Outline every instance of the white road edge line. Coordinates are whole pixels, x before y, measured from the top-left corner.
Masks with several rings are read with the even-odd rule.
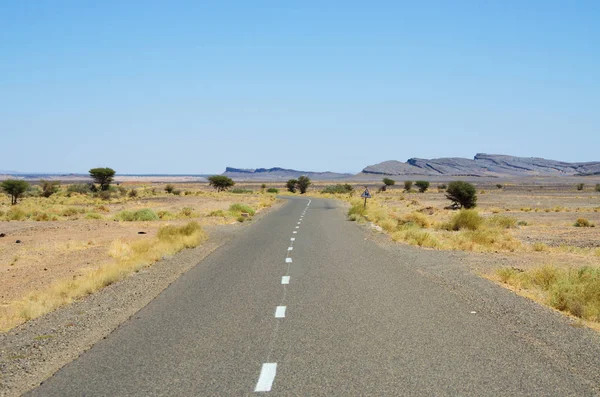
[[[274,379],[276,375],[277,363],[264,363],[262,366],[260,375],[254,391],[257,392],[266,392],[271,391],[272,386]]]
[[[275,318],[285,318],[286,308],[286,306],[277,306],[276,309],[275,314]]]
[[[290,276],[282,276],[281,284],[287,285],[288,283],[289,285],[290,280]]]
[[[289,258],[289,257],[285,259],[285,262],[288,263],[292,263],[292,258]]]

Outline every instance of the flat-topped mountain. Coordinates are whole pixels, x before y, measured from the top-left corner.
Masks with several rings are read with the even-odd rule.
[[[411,158],[405,163],[393,160],[369,166],[363,169],[362,174],[391,175],[453,176],[492,177],[525,176],[559,176],[582,175],[600,175],[600,162],[571,163],[532,157],[519,157],[504,155],[483,154],[479,153],[473,159],[461,158],[445,158],[429,159]]]
[[[287,180],[291,178],[297,178],[303,175],[316,180],[323,180],[347,178],[352,176],[352,174],[345,174],[326,171],[327,172],[320,172],[302,171],[277,167],[271,168],[246,169],[227,167],[225,171],[222,175],[235,179],[270,180]]]

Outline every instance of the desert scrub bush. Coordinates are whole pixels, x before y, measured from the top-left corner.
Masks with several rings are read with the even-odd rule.
[[[83,194],[84,195],[88,194],[92,192],[91,188],[89,184],[69,184],[67,188],[67,192],[69,195],[73,193]]]
[[[102,215],[98,213],[91,212],[86,214],[85,219],[94,220],[103,219],[103,217]]]
[[[334,185],[330,185],[325,187],[321,192],[321,193],[328,194],[348,194],[353,192],[354,188],[349,184],[338,184]]]
[[[496,184],[497,189],[503,189],[504,185],[500,184]]]
[[[24,220],[28,217],[27,216],[26,212],[19,208],[17,208],[13,207],[8,210],[5,215],[5,219],[8,221],[20,221]]]
[[[192,207],[183,207],[180,211],[177,216],[177,218],[182,219],[186,219],[198,217],[198,215],[194,210]]]
[[[170,184],[167,184],[164,189],[166,193],[171,194],[175,189],[174,185]]]
[[[404,181],[404,189],[406,192],[410,192],[411,188],[412,190],[413,181]]]
[[[42,191],[42,196],[47,198],[58,192],[60,189],[60,181],[49,181],[41,179],[40,182],[41,187]]]
[[[461,210],[459,213],[455,214],[449,222],[443,226],[444,229],[449,230],[457,231],[462,230],[478,230],[483,224],[484,220],[479,214],[476,210]]]
[[[221,210],[214,210],[216,211],[212,211],[207,215],[210,217],[227,217],[227,213],[225,211]]]
[[[411,212],[411,213],[401,216],[398,222],[401,225],[415,225],[421,228],[428,228],[431,226],[431,222],[429,218],[422,213],[416,212]]]
[[[543,252],[548,250],[550,248],[545,243],[539,242],[537,242],[533,244],[532,247],[535,252]]]
[[[564,269],[550,265],[546,265],[529,270],[520,272],[502,270],[498,270],[498,275],[501,281],[509,285],[528,290],[535,290],[541,293],[545,303],[557,309],[586,320],[600,322],[600,268],[587,266],[579,268]]]
[[[574,225],[576,227],[594,227],[596,226],[587,219],[582,217],[577,219]]]
[[[585,184],[584,183],[580,183],[576,185],[576,187],[578,191],[582,191],[584,188]]]
[[[145,208],[147,209],[142,209],[135,211],[131,211],[127,210],[119,212],[114,219],[120,221],[132,222],[133,221],[153,221],[159,219],[158,215],[151,209]]]
[[[437,187],[440,192],[445,190],[447,189],[447,185],[445,184],[439,184]]]
[[[412,245],[416,245],[421,247],[434,248],[441,248],[441,243],[430,233],[418,228],[414,226],[404,225],[397,231],[392,234],[392,240],[397,241],[403,241],[407,243]]]
[[[138,191],[134,188],[133,188],[128,192],[128,196],[131,198],[135,198],[138,197]]]
[[[255,216],[255,210],[251,207],[247,205],[238,203],[237,203],[230,205],[229,210],[230,213],[235,216],[239,216],[243,213],[247,213],[251,216]]]
[[[277,193],[275,194],[279,193],[279,189],[275,188],[270,188],[266,190],[268,194],[269,193]]]
[[[162,210],[157,212],[157,216],[158,216],[160,220],[170,220],[175,219],[175,215],[170,212],[165,210]]]
[[[596,192],[600,192],[600,184],[596,184],[595,186],[595,190]]]
[[[497,227],[504,229],[516,228],[517,224],[517,219],[511,217],[499,215],[495,215],[487,219],[487,223],[492,226]]]
[[[7,329],[29,320],[35,318],[52,311],[77,299],[90,294],[123,279],[129,275],[151,265],[167,256],[172,255],[186,248],[196,247],[206,239],[206,234],[195,221],[182,226],[161,226],[155,238],[143,238],[129,242],[117,240],[112,243],[109,249],[109,254],[114,260],[113,262],[94,270],[89,271],[80,277],[59,281],[43,291],[37,291],[28,295],[22,300],[12,304],[11,309],[17,316],[12,316],[10,320],[0,319]]]
[[[253,193],[253,190],[246,189],[240,188],[235,188],[230,190],[230,193],[237,194],[249,194]]]
[[[358,220],[366,215],[366,208],[364,208],[364,205],[361,199],[353,199],[351,202],[351,206],[347,214],[348,218],[353,221],[357,221]]]
[[[475,187],[471,184],[467,182],[461,181],[454,181],[449,184],[446,193],[446,198],[452,201],[453,205],[459,208],[463,208],[468,209],[476,207],[477,196]]]
[[[85,213],[85,209],[81,208],[69,207],[64,209],[63,209],[60,214],[61,216],[66,217],[72,217]]]
[[[430,185],[430,182],[428,181],[423,180],[419,180],[415,182],[415,187],[416,185],[419,189],[419,192],[423,193],[427,191]]]

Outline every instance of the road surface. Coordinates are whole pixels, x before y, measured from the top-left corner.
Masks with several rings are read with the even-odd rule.
[[[189,271],[129,321],[29,394],[33,396],[247,396],[261,394],[277,396],[436,396],[599,395],[600,343],[594,331],[569,326],[567,318],[519,297],[460,268],[450,253],[421,250],[399,245],[387,248],[367,237],[368,230],[346,220],[339,203],[320,199],[292,198],[282,208],[265,217]]]

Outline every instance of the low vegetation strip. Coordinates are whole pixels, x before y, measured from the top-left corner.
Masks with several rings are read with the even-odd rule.
[[[600,322],[600,268],[588,266],[566,269],[550,265],[546,265],[528,270],[524,270],[510,267],[499,269],[496,274],[500,281],[518,290],[523,290],[533,293],[533,297],[554,308],[568,313],[576,317],[589,321]]]
[[[7,310],[0,313],[0,330],[7,330],[19,324],[47,313],[76,299],[86,296],[111,284],[121,280],[130,274],[151,265],[166,256],[172,255],[186,248],[196,247],[206,239],[206,234],[197,222],[191,222],[182,226],[162,226],[154,238],[144,239],[128,242],[117,240],[111,244],[109,252],[114,261],[107,265],[91,271],[76,279],[60,281],[43,291],[31,293],[21,300],[13,303]]]

